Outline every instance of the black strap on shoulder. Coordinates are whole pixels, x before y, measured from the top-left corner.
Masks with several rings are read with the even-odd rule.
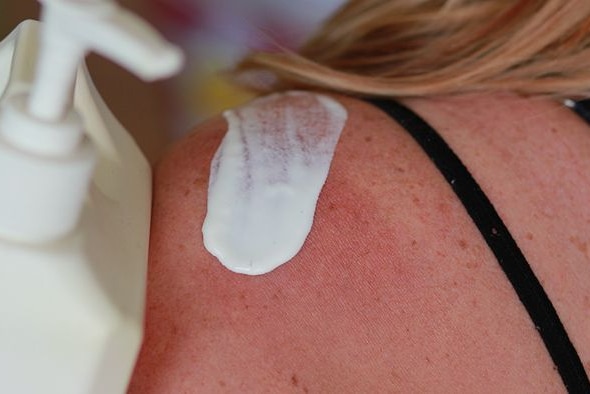
[[[492,251],[528,313],[540,335],[569,393],[590,393],[590,382],[579,357],[554,307],[521,251],[490,201],[462,162],[435,130],[416,114],[407,108],[392,100],[371,100],[370,102],[388,114],[407,130],[439,169],[461,201]]]
[[[566,105],[568,106],[575,112],[590,125],[590,99],[585,100],[577,101],[566,100]]]

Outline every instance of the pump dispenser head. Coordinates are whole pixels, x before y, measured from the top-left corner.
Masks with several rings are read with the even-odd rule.
[[[86,138],[81,117],[73,110],[73,96],[78,69],[86,54],[92,50],[123,66],[139,77],[149,81],[170,76],[178,71],[184,61],[181,52],[167,42],[143,20],[109,0],[39,0],[42,5],[42,25],[40,31],[36,75],[30,93],[10,96],[3,105],[0,114],[0,189],[0,238],[25,242],[44,242],[57,239],[72,230],[78,220],[89,185],[95,161],[95,153],[91,142]]]
[[[42,15],[41,50],[38,66],[38,72],[29,103],[29,110],[32,115],[41,119],[52,121],[60,120],[67,112],[72,100],[74,82],[79,64],[86,53],[93,51],[128,69],[142,79],[149,81],[170,76],[178,71],[182,63],[182,55],[180,51],[163,40],[157,32],[135,15],[119,7],[115,2],[108,0],[39,0],[43,5]]]

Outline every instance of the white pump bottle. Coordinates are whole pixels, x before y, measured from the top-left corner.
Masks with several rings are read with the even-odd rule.
[[[0,393],[121,393],[125,391],[141,343],[144,307],[151,198],[151,173],[149,165],[129,135],[106,107],[95,89],[83,63],[87,51],[95,51],[122,65],[146,80],[170,76],[181,68],[181,53],[165,41],[143,21],[111,1],[97,0],[40,0],[43,4],[42,23],[30,21],[21,23],[0,45]]]

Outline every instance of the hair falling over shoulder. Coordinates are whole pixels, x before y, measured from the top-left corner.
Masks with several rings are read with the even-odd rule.
[[[267,70],[274,74],[278,80],[271,89],[303,88],[329,90],[367,96],[411,97],[489,91],[510,91],[523,94],[559,97],[590,97],[590,0],[350,0],[297,52],[253,53],[240,64],[237,71]]]

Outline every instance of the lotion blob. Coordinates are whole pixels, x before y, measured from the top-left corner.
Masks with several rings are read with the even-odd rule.
[[[258,99],[243,107],[225,112],[228,130],[212,161],[209,184],[207,212],[203,227],[204,244],[208,251],[219,259],[224,266],[235,272],[252,275],[265,274],[292,259],[301,249],[312,226],[317,200],[327,177],[336,146],[347,118],[347,112],[341,104],[326,96],[302,92],[288,92]]]

